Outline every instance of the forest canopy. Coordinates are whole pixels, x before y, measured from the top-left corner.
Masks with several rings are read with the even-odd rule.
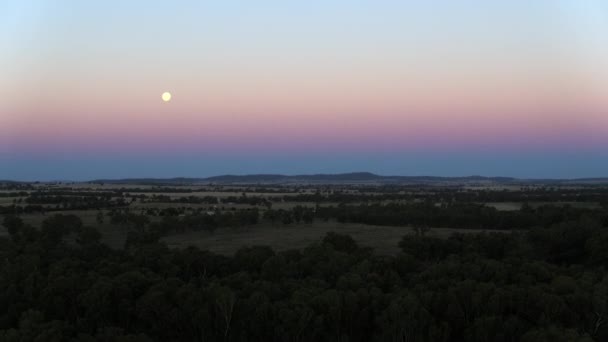
[[[608,341],[608,278],[605,269],[608,259],[608,230],[596,220],[585,217],[523,232],[503,233],[457,234],[445,239],[409,234],[398,243],[402,252],[395,256],[381,256],[355,242],[350,236],[332,233],[304,249],[277,252],[266,246],[243,247],[232,258],[193,248],[170,249],[144,229],[132,236],[125,249],[111,249],[100,242],[100,234],[73,215],[50,215],[37,230],[17,217],[8,215],[3,219],[10,235],[0,239],[0,307],[0,341],[384,341]]]

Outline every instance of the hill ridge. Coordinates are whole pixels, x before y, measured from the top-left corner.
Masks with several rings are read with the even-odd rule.
[[[175,185],[199,183],[234,184],[309,184],[313,183],[320,184],[363,184],[367,183],[374,184],[421,184],[438,185],[495,184],[499,185],[520,184],[608,184],[608,177],[565,179],[532,179],[498,176],[483,176],[479,175],[463,176],[402,176],[396,175],[390,176],[380,175],[370,172],[350,172],[348,173],[325,173],[290,175],[269,173],[251,174],[229,174],[207,177],[183,177],[161,178],[135,178],[113,179],[100,179],[88,181],[88,183],[131,184],[171,184]]]

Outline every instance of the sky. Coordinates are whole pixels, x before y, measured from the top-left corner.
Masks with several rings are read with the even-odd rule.
[[[9,0],[0,2],[0,179],[25,180],[78,180],[139,177],[202,177],[223,174],[275,173],[296,174],[366,171],[387,175],[508,176],[527,178],[572,178],[608,176],[608,2],[603,0],[417,1],[354,0],[90,1],[47,1]],[[163,91],[173,94],[170,102],[160,99]]]

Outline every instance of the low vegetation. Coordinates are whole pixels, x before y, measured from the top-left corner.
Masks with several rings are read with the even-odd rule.
[[[524,201],[517,210],[500,210],[477,201],[479,196],[457,194],[475,191],[458,188],[386,188],[304,187],[276,193],[248,191],[244,188],[177,191],[150,193],[75,187],[55,189],[19,185],[20,189],[6,189],[15,200],[4,206],[0,242],[0,311],[0,341],[604,341],[608,340],[608,210],[601,190],[582,189],[584,202],[595,206],[576,206],[556,200],[540,203]],[[511,202],[516,196],[498,192],[485,198],[500,203],[499,196]],[[336,192],[360,197],[336,203]],[[35,204],[43,207],[43,212],[26,212],[23,208]],[[193,197],[205,199],[193,206],[183,205]],[[117,233],[122,237],[110,244],[107,237]],[[519,189],[523,193],[541,190]],[[396,193],[403,198],[387,198]],[[289,194],[298,200],[290,203]]]

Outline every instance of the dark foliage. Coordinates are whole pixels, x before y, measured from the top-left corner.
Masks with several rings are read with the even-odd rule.
[[[5,216],[3,225],[9,229],[10,237],[0,238],[0,326],[0,341],[608,341],[608,276],[605,270],[608,260],[608,229],[596,220],[584,218],[533,229],[528,233],[455,235],[445,240],[423,236],[406,236],[399,244],[403,252],[394,257],[379,256],[359,246],[348,236],[330,233],[323,240],[304,249],[278,252],[263,246],[243,248],[233,257],[226,257],[193,248],[173,250],[160,243],[153,231],[155,225],[135,217],[127,219],[140,226],[124,250],[112,250],[99,242],[99,233],[84,226],[76,216],[56,215],[48,218],[40,229],[34,229],[14,216]],[[161,224],[171,224],[170,220],[196,225],[209,217],[187,218],[165,216]]]

